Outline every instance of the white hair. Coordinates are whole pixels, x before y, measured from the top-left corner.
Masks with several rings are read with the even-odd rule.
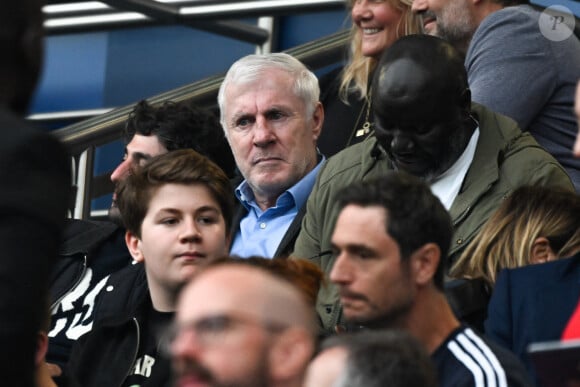
[[[234,63],[228,71],[220,87],[218,94],[218,103],[220,111],[220,122],[227,136],[226,124],[224,115],[225,109],[225,90],[232,84],[242,84],[252,82],[259,78],[265,70],[274,69],[278,69],[284,71],[293,76],[294,80],[294,86],[293,90],[296,96],[303,100],[306,108],[306,114],[308,117],[312,115],[319,100],[320,90],[317,77],[311,71],[307,69],[305,65],[295,58],[285,53],[271,53],[269,54],[257,54],[245,56]]]

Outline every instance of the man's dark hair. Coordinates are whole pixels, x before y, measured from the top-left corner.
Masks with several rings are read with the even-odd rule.
[[[322,349],[341,347],[347,351],[346,366],[337,385],[341,387],[433,387],[437,386],[436,372],[430,357],[420,342],[407,333],[397,330],[387,331],[366,331],[354,334],[346,334],[331,337],[322,343]]]
[[[390,171],[380,178],[356,183],[346,187],[338,193],[337,200],[340,210],[347,206],[352,204],[364,207],[375,206],[384,207],[386,214],[385,230],[398,243],[402,260],[408,259],[414,251],[428,243],[434,243],[439,246],[441,257],[434,278],[434,283],[438,289],[443,290],[443,279],[452,233],[452,226],[450,216],[437,197],[433,195],[430,189],[423,181],[409,174],[401,172]]]
[[[229,177],[234,176],[235,164],[231,150],[225,138],[221,127],[216,115],[207,110],[198,107],[187,101],[176,103],[169,100],[158,106],[153,106],[143,99],[134,108],[128,118],[124,132],[125,143],[129,143],[136,134],[147,136],[156,136],[161,144],[169,151],[181,149],[192,149],[207,157],[223,169]]]

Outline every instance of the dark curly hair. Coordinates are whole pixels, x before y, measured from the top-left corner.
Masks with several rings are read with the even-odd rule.
[[[147,136],[155,135],[168,151],[172,151],[180,149],[192,149],[207,157],[223,169],[229,177],[234,176],[235,162],[229,146],[224,136],[223,131],[215,114],[194,105],[188,101],[178,102],[167,101],[158,106],[154,106],[143,100],[136,104],[127,121],[124,131],[124,137],[125,143],[129,143],[136,134]]]

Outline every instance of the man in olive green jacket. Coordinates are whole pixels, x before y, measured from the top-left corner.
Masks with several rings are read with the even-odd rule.
[[[424,179],[449,211],[453,221],[454,233],[449,255],[450,264],[473,238],[502,200],[520,185],[560,186],[573,191],[573,185],[563,168],[527,133],[522,133],[514,121],[471,102],[466,76],[461,57],[446,41],[430,36],[415,36],[399,39],[382,58],[375,73],[372,104],[375,115],[375,135],[364,142],[348,148],[328,160],[321,171],[307,204],[307,212],[293,252],[293,257],[314,259],[328,275],[334,262],[330,240],[338,213],[335,198],[337,191],[353,182],[374,178],[389,170],[402,170]],[[317,307],[324,329],[333,331],[342,319],[337,290],[330,284],[320,290]]]

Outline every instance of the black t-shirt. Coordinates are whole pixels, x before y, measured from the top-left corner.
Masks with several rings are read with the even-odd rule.
[[[174,315],[172,312],[159,312],[152,309],[151,307],[140,327],[140,344],[135,362],[129,375],[125,380],[122,387],[132,387],[159,386],[168,385],[170,379],[171,371],[169,359],[162,352],[159,347],[160,338],[166,328],[170,323]]]

